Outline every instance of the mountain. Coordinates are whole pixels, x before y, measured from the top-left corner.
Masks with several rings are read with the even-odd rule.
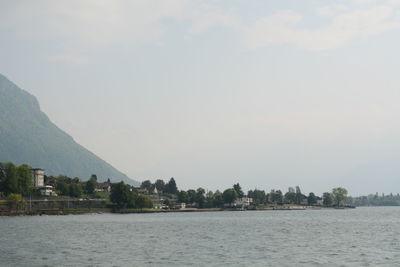
[[[137,185],[137,181],[132,180],[125,175],[97,156],[74,141],[73,138],[53,124],[46,115],[40,109],[39,103],[35,97],[20,88],[0,74],[0,162],[12,162],[19,165],[25,163],[35,168],[44,168],[47,175],[57,175],[62,174],[72,177],[79,177],[83,180],[87,180],[92,174],[96,174],[99,180],[103,181],[109,178],[112,181],[117,182],[122,180],[127,183]]]

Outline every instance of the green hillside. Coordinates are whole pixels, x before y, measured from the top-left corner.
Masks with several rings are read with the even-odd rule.
[[[10,161],[16,164],[21,164],[25,163],[33,167],[45,169],[48,175],[53,175],[64,174],[71,177],[79,177],[83,180],[88,179],[91,174],[97,174],[100,181],[110,178],[113,182],[122,180],[131,184],[136,184],[137,182],[130,179],[125,175],[97,156],[74,141],[73,138],[53,124],[46,115],[40,109],[39,103],[36,98],[27,92],[19,88],[0,73],[0,162],[6,162]]]

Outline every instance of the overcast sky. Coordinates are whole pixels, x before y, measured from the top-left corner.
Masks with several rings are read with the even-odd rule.
[[[80,143],[132,178],[138,180],[175,177],[180,188],[224,189],[238,181],[246,190],[254,188],[269,190],[274,188],[286,191],[288,186],[300,185],[303,192],[313,191],[319,194],[337,186],[344,186],[354,195],[382,192],[400,192],[400,74],[400,0],[394,0],[278,0],[230,0],[100,1],[39,1],[0,0],[0,72],[18,85],[36,96],[50,119]]]

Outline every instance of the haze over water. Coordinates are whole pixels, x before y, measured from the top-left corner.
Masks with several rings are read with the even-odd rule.
[[[8,217],[0,219],[0,244],[1,266],[166,266],[395,266],[400,264],[400,208],[393,207],[383,208],[361,208],[344,210],[266,211],[145,214],[115,215],[111,214],[64,216]]]

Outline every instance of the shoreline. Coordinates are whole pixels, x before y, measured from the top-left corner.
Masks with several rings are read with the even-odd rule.
[[[242,211],[288,211],[311,210],[320,210],[353,209],[357,207],[331,207],[309,206],[296,206],[282,207],[276,206],[274,207],[266,207],[254,209],[228,208],[207,208],[199,209],[195,208],[175,209],[141,209],[143,210],[135,209],[122,209],[116,211],[110,208],[103,208],[81,209],[69,209],[57,210],[53,209],[37,210],[6,211],[0,212],[0,217],[8,217],[31,216],[40,216],[44,215],[51,216],[74,215],[95,214],[102,214],[106,213],[113,214],[138,214],[161,213],[176,213],[199,212],[207,212]]]

